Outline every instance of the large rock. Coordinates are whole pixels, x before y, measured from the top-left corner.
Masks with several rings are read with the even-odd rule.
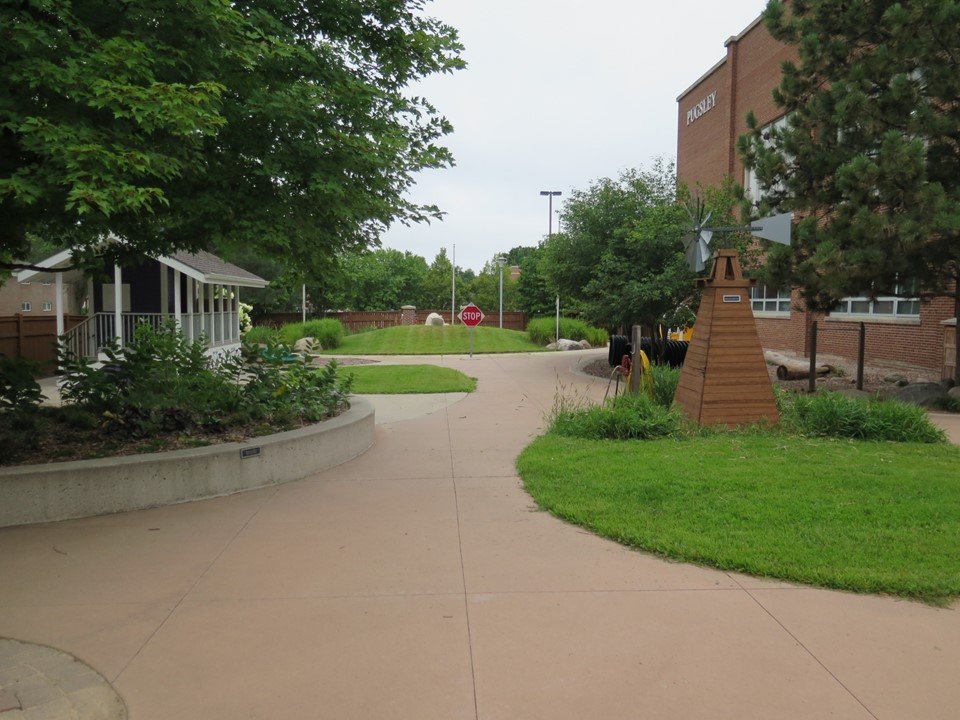
[[[960,402],[960,386],[956,386],[952,388],[947,392],[948,397]]]
[[[947,396],[947,390],[938,383],[917,383],[905,386],[894,393],[893,397],[897,400],[926,407],[930,407],[936,405],[941,400]]]
[[[445,322],[443,318],[440,314],[436,313],[430,313],[427,317],[425,321],[425,326],[444,326]]]
[[[573,350],[582,350],[583,348],[582,344],[579,341],[567,339],[560,339],[557,344],[557,349],[562,351]]]

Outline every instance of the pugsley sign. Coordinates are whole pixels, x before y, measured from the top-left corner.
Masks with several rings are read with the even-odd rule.
[[[687,111],[686,120],[686,124],[689,125],[694,122],[706,113],[715,107],[716,101],[717,91],[713,91],[693,107]]]

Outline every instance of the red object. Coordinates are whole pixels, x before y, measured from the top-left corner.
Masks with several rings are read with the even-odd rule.
[[[469,327],[474,327],[480,324],[485,317],[481,310],[475,304],[470,303],[461,310],[458,316],[462,323]]]

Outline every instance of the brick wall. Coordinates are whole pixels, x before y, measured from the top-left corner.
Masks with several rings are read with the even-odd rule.
[[[745,118],[748,111],[753,111],[761,127],[783,115],[772,99],[772,91],[779,83],[782,62],[797,58],[796,49],[781,43],[770,36],[762,22],[756,22],[726,42],[726,56],[678,98],[678,135],[677,164],[678,178],[690,186],[718,184],[728,173],[739,185],[744,183],[744,168],[736,152],[736,140],[747,130]],[[919,321],[871,321],[866,323],[866,360],[891,360],[905,362],[940,371],[944,368],[945,327],[941,322],[954,316],[952,297],[940,297],[922,305]],[[761,344],[766,348],[808,353],[810,324],[818,320],[818,352],[856,359],[859,322],[809,314],[795,289],[790,317],[756,317]],[[687,124],[687,111],[707,95],[717,90],[717,105],[694,122]]]
[[[773,39],[761,23],[754,23],[738,36],[730,38],[726,44],[726,57],[678,98],[678,137],[677,164],[678,178],[690,186],[718,184],[729,173],[738,183],[743,184],[743,165],[736,153],[737,138],[748,130],[745,119],[748,111],[753,110],[761,127],[783,115],[772,99],[772,90],[779,83],[781,62],[797,58],[796,49]],[[717,92],[715,107],[688,125],[687,111],[713,91]]]

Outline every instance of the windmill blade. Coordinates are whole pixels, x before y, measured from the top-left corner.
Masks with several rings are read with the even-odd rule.
[[[708,247],[712,240],[713,231],[704,229],[701,230],[699,239],[704,242]]]
[[[701,223],[699,224],[702,226],[707,224],[711,218],[712,216],[712,211],[709,211],[703,219]],[[709,238],[708,241],[709,243]]]
[[[702,237],[698,240],[697,247],[699,270],[702,270],[707,262],[711,258],[712,254],[708,244],[707,244]]]
[[[699,245],[697,236],[692,234],[685,237],[684,241],[685,253],[688,265],[693,269],[698,272],[697,266],[699,257],[698,250]]]
[[[752,222],[752,226],[758,228],[750,232],[755,236],[761,238],[780,244],[787,245],[791,245],[791,228],[793,216],[793,212],[786,212],[788,213],[779,214],[760,219]]]

